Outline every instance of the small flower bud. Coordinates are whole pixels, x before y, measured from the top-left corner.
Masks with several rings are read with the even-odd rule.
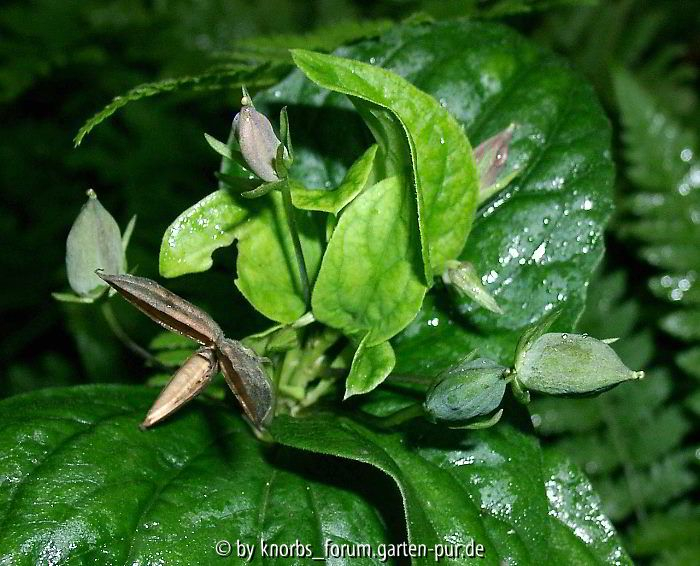
[[[67,274],[70,286],[75,293],[81,296],[86,296],[100,288],[105,288],[106,284],[94,273],[98,268],[110,273],[119,274],[124,272],[124,253],[120,230],[116,222],[109,212],[102,206],[93,190],[88,190],[88,202],[83,206],[72,226],[66,242],[66,262]]]
[[[505,393],[506,383],[504,378],[505,368],[488,359],[480,358],[454,366],[439,377],[428,392],[424,405],[425,414],[429,420],[455,426],[463,426],[491,414],[498,408]]]
[[[539,337],[520,354],[516,363],[515,371],[518,382],[527,389],[554,395],[585,395],[601,392],[625,381],[644,378],[644,371],[633,371],[626,367],[615,352],[608,344],[586,335],[554,333],[548,333]]]
[[[281,142],[276,135],[268,118],[253,107],[248,97],[244,96],[242,103],[247,102],[233,120],[233,132],[240,146],[241,153],[250,170],[263,180],[267,182],[272,182],[280,180],[275,168],[275,161],[277,157],[277,152]]]
[[[460,294],[469,297],[477,303],[490,311],[501,315],[503,311],[481,282],[481,280],[472,264],[467,262],[453,261],[448,261],[442,277],[443,281],[446,285],[450,286]]]
[[[494,184],[504,167],[506,163],[508,155],[508,150],[514,129],[514,125],[512,123],[509,127],[483,142],[474,150],[474,156],[476,161],[480,187],[482,191]]]

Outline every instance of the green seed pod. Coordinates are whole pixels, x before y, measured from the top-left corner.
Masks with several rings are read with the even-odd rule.
[[[266,116],[258,111],[250,103],[243,106],[240,111],[235,117],[233,123],[233,132],[240,146],[241,153],[250,170],[263,180],[269,182],[280,181],[279,177],[276,171],[275,164],[278,148],[282,144],[276,135],[270,122]]]
[[[95,273],[98,268],[110,273],[118,274],[124,272],[124,253],[120,230],[116,222],[109,212],[102,206],[93,190],[88,190],[88,202],[81,209],[69,233],[66,244],[66,262],[67,274],[70,286],[75,293],[81,296],[89,295],[97,289],[107,286]]]
[[[625,381],[644,378],[644,371],[633,371],[626,367],[615,352],[608,344],[586,335],[554,333],[548,333],[541,336],[525,348],[516,361],[515,376],[519,383],[527,389],[544,393],[558,395],[586,395],[601,392]]]
[[[491,414],[498,408],[505,393],[506,383],[504,376],[505,368],[488,359],[480,358],[475,360],[464,362],[442,374],[436,381],[428,392],[424,405],[426,417],[433,422],[441,422],[453,426],[461,426]]]

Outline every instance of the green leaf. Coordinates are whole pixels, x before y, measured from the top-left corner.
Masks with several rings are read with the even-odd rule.
[[[295,182],[291,182],[292,200],[295,207],[306,210],[324,211],[336,215],[346,206],[363,190],[370,176],[378,146],[373,144],[356,161],[347,172],[341,184],[336,188],[331,190],[323,189],[308,189]]]
[[[455,259],[463,249],[471,228],[478,192],[478,181],[474,159],[470,145],[458,123],[435,99],[395,74],[376,66],[354,60],[293,49],[292,55],[296,64],[313,81],[321,86],[370,103],[391,112],[398,120],[409,147],[418,204],[418,217],[427,283],[431,283],[432,273],[442,273],[446,260]],[[372,106],[360,105],[367,111],[372,112]],[[390,151],[400,151],[404,148],[391,148]],[[374,114],[375,119],[382,119],[380,115]],[[380,144],[387,140],[377,139]],[[388,153],[384,146],[381,150]]]
[[[485,431],[456,432],[426,425],[406,433],[379,433],[346,417],[335,415],[317,415],[299,419],[280,416],[273,422],[272,431],[277,440],[286,445],[367,463],[385,472],[396,482],[404,502],[409,541],[433,547],[446,541],[464,544],[471,539],[485,546],[485,563],[498,564],[504,561],[522,564],[568,563],[568,555],[575,552],[580,564],[606,564],[614,557],[614,563],[631,564],[616,538],[611,524],[600,512],[600,504],[585,479],[559,459],[548,461],[547,469],[543,468],[540,448],[533,439],[504,424]],[[433,556],[413,559],[416,565],[436,563]],[[440,563],[463,564],[464,560],[443,559]],[[554,550],[549,538],[556,534],[557,544]]]
[[[104,108],[88,120],[80,129],[73,140],[76,147],[80,145],[87,134],[91,132],[94,128],[121,108],[133,101],[167,92],[233,89],[244,84],[251,86],[265,86],[273,84],[288,70],[286,65],[265,65],[211,70],[199,75],[169,79],[143,84],[133,88],[123,95],[117,96]]]
[[[457,312],[442,295],[427,303],[418,318],[394,342],[398,372],[430,375],[461,360],[472,349],[503,364],[511,362],[515,346],[523,330],[561,304],[564,308],[555,330],[571,330],[584,305],[587,283],[603,252],[602,232],[610,214],[613,171],[610,155],[610,126],[591,88],[559,58],[538,47],[504,26],[480,22],[448,21],[418,26],[398,26],[377,40],[366,41],[337,50],[337,56],[373,63],[399,74],[440,103],[466,131],[475,145],[517,122],[509,149],[508,166],[521,170],[519,176],[479,214],[460,259],[471,262],[504,314],[495,315],[467,300],[457,302]],[[337,128],[323,128],[327,120],[346,123],[343,144],[359,144],[363,139],[353,107],[343,98],[315,86],[295,72],[263,96],[268,104],[287,105],[297,124],[307,114],[315,129],[295,135],[296,153],[294,178],[302,178],[307,173],[321,179],[334,179],[348,158],[336,144]],[[449,229],[455,223],[443,217],[441,229]],[[439,138],[430,148],[439,152]],[[421,354],[430,347],[431,357]]]
[[[572,465],[554,451],[549,450],[544,453],[543,465],[545,478],[545,487],[550,509],[551,520],[550,522],[551,544],[554,551],[563,557],[563,563],[572,564],[633,564],[620,545],[609,520],[604,518],[600,497],[593,490],[588,480],[579,469]]]
[[[391,372],[395,364],[395,356],[391,345],[386,341],[370,347],[367,346],[369,334],[362,339],[353,358],[351,368],[346,383],[345,400],[354,395],[368,393],[382,383]]]
[[[291,324],[306,312],[306,306],[301,288],[298,270],[292,241],[284,214],[282,195],[273,191],[266,197],[255,202],[258,206],[248,222],[243,225],[237,233],[238,242],[237,274],[236,285],[250,303],[266,317],[284,324]],[[299,211],[296,215],[300,237],[309,278],[313,283],[319,268],[324,238],[323,227],[314,213]]]
[[[271,564],[261,556],[260,542],[292,545],[297,540],[312,547],[315,556],[323,556],[323,540],[330,539],[337,544],[369,544],[376,548],[390,539],[378,509],[386,509],[387,493],[392,490],[383,477],[366,468],[260,443],[229,405],[198,402],[161,427],[143,433],[137,425],[157,393],[146,387],[91,386],[40,391],[0,402],[0,563],[16,564],[79,563],[104,564],[213,564],[226,559],[216,555],[215,544],[223,539],[232,543],[235,555],[236,540],[257,545],[252,564]],[[356,480],[360,473],[377,491]],[[378,564],[377,559],[363,559],[357,564]]]
[[[164,234],[160,250],[159,269],[162,276],[170,278],[185,274],[206,271],[212,266],[212,255],[215,250],[231,245],[236,237],[236,231],[248,216],[250,211],[236,200],[227,190],[221,189],[206,197],[181,214],[168,228]]]
[[[204,135],[205,139],[210,147],[218,154],[222,157],[227,159],[232,160],[236,157],[236,152],[233,151],[229,144],[225,144],[225,143],[206,133]]]
[[[391,177],[372,186],[359,196],[345,209],[329,241],[312,295],[312,308],[316,319],[351,336],[365,336],[367,346],[375,346],[392,337],[411,321],[420,307],[426,288],[423,283],[418,228],[415,219],[415,207],[407,181],[400,177]]]

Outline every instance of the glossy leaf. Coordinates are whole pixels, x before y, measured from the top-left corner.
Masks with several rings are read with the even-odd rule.
[[[549,450],[544,453],[543,463],[546,493],[550,508],[550,540],[553,550],[561,554],[566,564],[633,564],[621,546],[610,521],[604,516],[600,498],[593,490],[588,480],[581,471],[559,455],[554,451]]]
[[[395,356],[391,345],[385,341],[373,346],[367,347],[367,336],[361,342],[354,356],[349,374],[346,383],[345,399],[354,395],[366,393],[374,389],[385,380],[395,366]]]
[[[506,129],[510,123],[518,124],[511,139],[506,172],[518,169],[521,173],[478,215],[461,258],[472,263],[504,314],[491,313],[468,300],[457,301],[457,313],[442,296],[427,304],[419,316],[394,343],[399,373],[419,371],[434,376],[427,368],[446,367],[457,362],[472,349],[503,364],[510,363],[521,331],[561,304],[564,308],[555,330],[571,330],[584,304],[587,283],[603,252],[602,233],[610,214],[613,173],[610,155],[610,126],[589,85],[564,62],[503,26],[480,22],[451,21],[419,26],[398,26],[380,38],[337,50],[337,55],[391,69],[434,98],[462,125],[475,145]],[[296,72],[265,95],[269,103],[288,105],[291,113],[300,104],[307,114],[344,119],[347,125],[345,144],[362,139],[351,119],[352,107],[341,97],[318,88]],[[314,132],[296,137],[297,157],[294,176],[302,179],[305,171],[315,176],[332,178],[348,158],[338,150],[331,151],[333,130],[321,141],[310,136],[325,134],[318,118]],[[426,344],[436,356],[441,351],[448,357],[422,356]],[[442,342],[445,333],[454,335],[453,348]],[[418,358],[417,363],[404,363],[401,359]]]
[[[600,502],[590,493],[591,487],[582,476],[572,472],[564,478],[556,466],[569,470],[561,460],[553,461],[547,470],[543,469],[540,449],[535,440],[504,424],[485,431],[458,432],[426,426],[405,433],[380,433],[339,415],[319,415],[300,419],[280,417],[273,423],[272,432],[278,441],[290,446],[365,462],[382,470],[396,482],[404,502],[409,541],[430,546],[451,542],[464,544],[471,539],[485,546],[484,563],[552,564],[567,563],[569,554],[575,553],[581,564],[631,564],[616,538],[611,524],[600,512]],[[433,557],[413,559],[416,565],[436,563]],[[441,564],[463,564],[464,560],[442,559]],[[558,543],[554,549],[549,538],[554,534]]]
[[[423,284],[418,229],[415,219],[415,206],[411,197],[411,188],[403,177],[391,177],[369,188],[349,205],[340,218],[326,249],[312,296],[312,308],[316,319],[351,336],[367,336],[367,346],[374,346],[392,337],[411,321],[420,307],[426,288]]]
[[[331,190],[321,189],[308,189],[297,183],[291,183],[292,195],[292,200],[295,207],[305,210],[325,211],[336,215],[360,193],[367,183],[371,173],[378,146],[373,145],[361,155],[358,159],[348,170],[341,184],[336,188]]]
[[[338,544],[378,544],[387,542],[387,534],[375,504],[387,499],[384,493],[380,499],[352,479],[358,470],[335,461],[268,446],[258,441],[229,405],[195,403],[167,424],[143,433],[137,426],[157,392],[151,389],[119,386],[91,386],[77,388],[51,389],[2,401],[0,410],[0,564],[86,563],[105,564],[182,564],[215,563],[227,559],[217,555],[214,545],[223,539],[234,545],[232,559],[236,564],[235,540],[257,545],[252,564],[280,563],[261,557],[260,541],[291,545],[297,540],[310,545],[316,556],[323,556],[323,541],[328,538]],[[364,559],[358,564],[378,564],[377,559]],[[371,479],[382,486],[383,477]]]
[[[189,273],[207,271],[212,265],[212,255],[217,249],[231,245],[236,237],[236,230],[249,215],[249,209],[245,207],[226,189],[220,189],[206,197],[181,214],[168,228],[164,234],[160,250],[159,267],[161,276],[170,278]]]
[[[418,208],[418,217],[427,281],[431,282],[431,273],[441,273],[446,261],[457,257],[461,252],[471,228],[478,191],[478,181],[474,159],[470,145],[458,123],[435,99],[400,77],[379,67],[353,60],[293,49],[292,54],[295,62],[310,79],[321,86],[373,104],[389,111],[397,118],[410,151]]]

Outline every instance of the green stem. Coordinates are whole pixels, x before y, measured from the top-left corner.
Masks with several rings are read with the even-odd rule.
[[[305,261],[297,227],[295,215],[291,197],[291,192],[288,180],[285,181],[282,185],[281,189],[287,221],[294,247],[296,258],[298,265],[303,296],[307,309],[310,305],[310,286]]]
[[[411,420],[418,418],[423,417],[425,413],[422,404],[416,403],[399,410],[384,417],[380,417],[363,413],[357,416],[372,426],[383,429],[392,429]]]
[[[119,322],[109,302],[104,302],[101,306],[102,313],[110,329],[122,343],[126,347],[131,351],[144,359],[149,363],[166,370],[168,368],[149,352],[131,339]]]

